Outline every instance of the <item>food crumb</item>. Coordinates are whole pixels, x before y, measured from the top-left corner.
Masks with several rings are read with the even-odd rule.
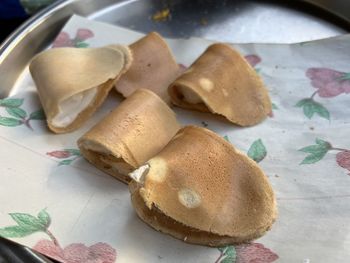
[[[187,70],[188,67],[181,63],[178,64],[178,65],[181,71],[183,71],[183,72]]]
[[[312,127],[309,127],[310,130],[314,130],[314,127],[310,126]]]
[[[208,22],[206,18],[201,18],[200,23],[200,24],[204,26],[208,24]]]
[[[166,21],[170,19],[170,12],[169,8],[166,8],[156,12],[152,17],[153,20],[157,22]]]
[[[208,127],[208,123],[207,123],[203,121],[200,123],[204,126],[202,127]]]
[[[278,178],[279,178],[279,175],[275,174],[275,177]]]

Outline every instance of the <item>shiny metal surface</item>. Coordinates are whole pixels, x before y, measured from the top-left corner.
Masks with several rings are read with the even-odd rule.
[[[276,1],[232,1],[227,0],[219,1],[202,1],[172,1],[170,7],[172,15],[171,21],[164,23],[158,23],[149,19],[150,15],[162,8],[161,1],[151,1],[157,5],[149,5],[150,1],[135,1],[131,4],[122,8],[116,8],[112,6],[95,13],[90,16],[94,19],[135,29],[139,31],[146,32],[152,30],[156,30],[169,37],[186,37],[195,36],[224,41],[240,43],[254,42],[273,43],[288,43],[312,40],[336,35],[345,32],[339,26],[327,21],[327,18],[317,17],[308,6],[300,4],[277,4]],[[205,21],[208,24],[203,25],[201,21]]]
[[[265,1],[193,0],[189,1],[177,0],[167,1],[157,0],[62,0],[42,11],[24,24],[0,46],[0,77],[1,81],[0,98],[8,96],[13,86],[34,54],[45,48],[73,13],[93,19],[123,26],[136,30],[144,32],[155,30],[168,37],[183,37],[198,36],[221,41],[238,42],[262,42],[285,43],[305,41],[333,36],[345,33],[349,31],[350,10],[349,6],[350,1],[321,1],[312,0],[308,1],[288,1]],[[168,6],[172,15],[170,20],[166,22],[156,22],[149,18],[157,11]],[[329,12],[323,12],[304,2],[313,2]],[[338,15],[341,19],[329,14],[331,12]]]
[[[346,0],[309,0],[305,2],[309,2],[312,4],[330,12],[334,14],[343,19],[348,20],[350,19],[350,1]]]
[[[56,263],[58,262],[54,260],[50,260],[44,256],[36,252],[35,252],[29,248],[14,242],[1,237],[0,238],[0,263]]]

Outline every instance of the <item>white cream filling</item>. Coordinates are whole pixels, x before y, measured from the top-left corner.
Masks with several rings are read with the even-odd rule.
[[[84,140],[83,144],[85,149],[90,150],[96,152],[100,152],[102,154],[108,154],[110,153],[106,148],[99,144],[91,141],[85,140]]]
[[[126,175],[131,172],[134,168],[130,165],[122,160],[120,156],[113,156],[116,158],[120,159],[120,161],[117,161],[111,160],[105,157],[108,154],[110,154],[110,151],[105,148],[101,145],[94,142],[89,141],[85,141],[84,143],[84,147],[88,150],[93,151],[97,154],[100,154],[100,160],[111,167],[110,169],[111,169],[123,175]]]
[[[202,102],[201,98],[193,91],[187,88],[180,86],[178,88],[178,92],[180,92],[183,96],[184,97],[183,100],[189,103],[193,104],[197,104]]]
[[[130,178],[139,183],[143,182],[144,181],[143,178],[146,172],[150,169],[150,165],[148,164],[147,164],[140,167],[132,172],[128,174]]]
[[[57,127],[65,127],[71,124],[75,120],[79,113],[80,113],[88,107],[95,98],[97,91],[97,87],[95,87],[80,93],[76,94],[61,102],[58,106],[59,112],[52,120],[52,124]]]

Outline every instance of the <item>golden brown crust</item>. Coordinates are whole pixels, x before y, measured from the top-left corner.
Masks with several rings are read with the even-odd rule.
[[[36,56],[32,61],[29,68],[37,88],[40,99],[47,118],[48,125],[51,130],[56,133],[66,133],[77,129],[91,116],[102,103],[114,85],[115,81],[127,70],[131,63],[131,51],[126,47],[116,45],[112,47],[82,49],[76,48],[56,48],[45,51]],[[59,127],[53,124],[53,119],[60,112],[59,105],[64,101],[75,95],[86,91],[97,87],[97,94],[88,106],[76,116],[73,122],[64,127]]]
[[[175,80],[180,73],[180,69],[169,47],[163,38],[157,32],[152,32],[134,43],[130,45],[134,59],[130,68],[127,73],[122,76],[120,80],[116,84],[116,90],[121,93],[125,97],[127,97],[135,91],[140,88],[150,89],[169,104],[170,100],[167,89],[171,82]]]
[[[266,118],[267,114],[271,112],[271,102],[267,90],[264,86],[262,81],[255,71],[238,52],[228,45],[219,43],[212,45],[192,64],[190,68],[171,84],[168,91],[172,101],[176,105],[184,108],[207,112],[210,112],[222,115],[232,122],[242,126],[247,126],[257,124]],[[186,101],[184,91],[198,97],[198,100],[190,101]]]
[[[81,150],[84,157],[100,169],[112,175],[125,182],[130,180],[124,172],[123,177],[113,169],[106,168],[106,162],[102,161],[100,155],[106,156],[110,155],[133,168],[138,167],[158,153],[170,140],[176,133],[180,127],[176,119],[175,113],[167,106],[167,104],[151,91],[143,89],[139,89],[126,99],[115,109],[83,136],[78,140],[78,145]],[[105,152],[101,154],[101,150]]]
[[[144,205],[150,210],[155,207],[166,216],[179,223],[190,228],[199,230],[211,235],[227,237],[220,241],[214,239],[213,243],[224,242],[241,243],[260,236],[270,228],[275,219],[277,211],[274,193],[265,175],[256,163],[237,150],[228,142],[214,133],[206,129],[192,126],[187,126],[179,131],[163,150],[148,162],[150,168],[138,190],[138,194],[142,197]],[[161,223],[151,221],[147,217],[143,206],[138,204],[139,216],[154,225]],[[170,234],[180,235],[178,230],[167,229],[165,223],[157,227]],[[188,239],[194,242],[200,242],[198,238],[190,237],[190,233],[186,233]]]
[[[132,181],[129,185],[133,207],[135,208],[137,214],[140,218],[142,220],[156,230],[174,237],[187,243],[214,247],[232,245],[237,245],[251,241],[264,235],[271,227],[263,228],[259,229],[253,234],[251,236],[239,237],[222,236],[212,233],[198,230],[184,225],[163,214],[163,213],[153,206],[151,210],[146,206],[139,192],[139,186],[136,182]]]

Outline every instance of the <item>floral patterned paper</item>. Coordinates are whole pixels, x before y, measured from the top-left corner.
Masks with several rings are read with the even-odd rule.
[[[322,98],[330,98],[335,97],[343,93],[344,94],[350,93],[350,73],[341,72],[334,70],[326,68],[310,68],[306,71],[306,75],[311,81],[311,86],[317,89],[310,97],[300,100],[296,105],[296,107],[301,107],[306,117],[310,119],[316,114],[320,116],[321,118],[330,119],[330,113],[324,105],[320,103],[315,100],[315,96],[317,95]]]
[[[202,126],[218,133],[261,166],[275,191],[278,208],[278,217],[271,230],[259,239],[247,244],[214,248],[190,245],[153,230],[137,218],[130,202],[130,195],[126,186],[95,168],[82,158],[76,144],[77,139],[118,104],[123,99],[112,93],[103,105],[81,129],[68,134],[53,134],[47,129],[43,112],[33,82],[26,71],[9,98],[0,98],[0,173],[2,177],[0,196],[0,235],[26,245],[46,255],[66,263],[98,262],[102,263],[121,262],[174,262],[269,263],[274,262],[349,263],[350,253],[348,238],[350,183],[350,100],[349,89],[350,35],[336,38],[294,45],[234,44],[262,78],[271,96],[273,110],[265,121],[253,127],[238,127],[212,114],[195,112],[174,108],[181,123]],[[129,44],[140,38],[142,34],[117,27],[73,16],[53,43],[53,47],[95,47],[118,43]],[[213,41],[194,38],[187,40],[169,39],[168,42],[184,71]]]
[[[59,163],[59,165],[68,165],[72,163],[74,161],[80,158],[81,156],[79,149],[65,149],[61,150],[57,150],[45,153],[47,154],[47,155],[60,160]]]
[[[19,107],[23,104],[24,99],[22,98],[6,98],[4,99],[0,99],[0,107],[4,107],[6,111],[9,116],[1,116],[0,114],[0,125],[10,127],[14,127],[23,125],[32,130],[31,121],[36,120],[45,120],[46,118],[44,113],[42,109],[37,110],[32,112],[29,114],[23,109]]]
[[[89,29],[85,28],[79,28],[76,33],[74,38],[71,38],[69,34],[68,33],[63,31],[59,33],[59,34],[54,41],[52,45],[53,48],[62,47],[71,47],[84,48],[89,47],[89,44],[85,41],[87,40],[93,37],[94,37],[94,33]]]
[[[350,172],[350,150],[342,148],[334,147],[329,142],[316,138],[315,142],[317,143],[314,145],[307,146],[303,148],[302,148],[298,151],[304,152],[308,154],[303,160],[300,164],[311,164],[315,163],[319,161],[330,151],[335,151],[337,152],[336,157],[336,161],[339,166],[346,169]]]
[[[32,248],[62,263],[113,263],[116,259],[116,251],[110,245],[103,243],[98,243],[88,247],[86,245],[79,243],[71,244],[62,249],[57,239],[49,229],[51,222],[51,218],[46,209],[43,209],[35,216],[23,213],[10,213],[10,215],[17,224],[12,226],[8,226],[0,229],[0,236],[11,238],[16,238],[28,236],[36,232],[43,232],[50,238],[39,240],[38,243]]]

